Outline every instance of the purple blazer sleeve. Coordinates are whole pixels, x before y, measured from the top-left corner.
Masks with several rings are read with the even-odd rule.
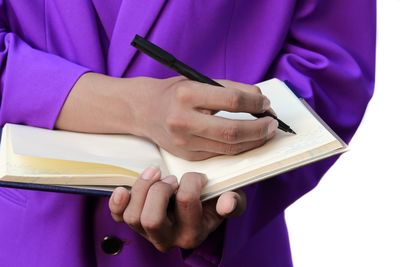
[[[1,128],[7,122],[19,124],[23,124],[46,128],[53,128],[62,106],[70,90],[76,81],[87,69],[62,58],[33,48],[12,32],[8,31],[6,18],[0,14],[0,63],[1,87],[0,124]]]
[[[283,80],[290,80],[298,94],[307,100],[316,111],[346,142],[350,141],[360,122],[373,92],[375,61],[376,3],[372,0],[324,0],[318,1],[298,1],[293,13],[292,23],[288,27],[287,38],[268,73],[268,78],[277,77]],[[278,220],[283,225],[283,211],[298,198],[316,186],[322,176],[337,158],[331,158],[296,170],[246,188],[248,200],[248,207],[244,215],[228,220],[225,229],[223,256],[221,266],[232,264],[251,266],[255,266],[261,262],[265,249],[271,249],[268,253],[273,253],[274,249],[280,252],[278,243],[273,240],[281,240],[276,235],[286,235],[279,225]],[[205,251],[213,252],[218,251],[218,247],[211,247],[205,241],[198,255],[206,254]],[[211,239],[215,243],[215,234]]]
[[[298,1],[287,37],[280,54],[276,59],[268,74],[269,77],[277,77],[283,80],[288,80],[293,84],[298,95],[304,98],[315,110],[344,141],[349,142],[360,123],[369,101],[373,94],[375,63],[376,15],[375,1],[355,0],[356,1],[336,0],[311,1]],[[265,192],[265,203],[269,203],[264,209],[270,218],[275,214],[282,211],[295,200],[315,186],[321,177],[336,160],[328,159],[260,184],[261,190]]]

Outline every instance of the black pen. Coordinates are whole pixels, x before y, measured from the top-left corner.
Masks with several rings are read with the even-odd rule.
[[[211,79],[195,70],[189,66],[175,58],[175,57],[161,48],[152,43],[137,34],[130,44],[140,51],[146,54],[161,63],[175,70],[175,71],[191,80],[212,85],[222,87],[224,86],[220,84]],[[255,117],[260,118],[268,116],[273,118],[278,121],[278,128],[283,131],[291,133],[296,134],[289,126],[279,119],[274,114],[267,110],[266,112],[258,114],[251,114]]]

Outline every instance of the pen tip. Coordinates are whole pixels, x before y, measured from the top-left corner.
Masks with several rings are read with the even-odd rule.
[[[289,129],[289,132],[296,135],[296,132],[291,129]]]

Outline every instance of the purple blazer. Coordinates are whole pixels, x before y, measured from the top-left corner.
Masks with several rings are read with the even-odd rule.
[[[372,0],[253,0],[218,1],[160,0],[145,1],[137,0],[0,0],[0,53],[1,91],[0,124],[8,122],[52,128],[60,110],[72,86],[83,73],[90,71],[121,77],[145,76],[162,78],[177,75],[168,69],[132,48],[129,43],[136,33],[148,38],[211,77],[229,79],[252,84],[273,77],[290,80],[295,86],[298,94],[305,98],[326,121],[344,140],[349,141],[360,122],[373,91],[374,76],[376,3]],[[292,266],[284,214],[285,208],[314,187],[335,159],[329,159],[245,188],[248,198],[248,210],[240,217],[228,220],[198,248],[192,251],[173,249],[165,254],[157,252],[149,243],[123,224],[116,223],[111,219],[107,204],[108,199],[0,188],[0,266],[86,266]],[[102,243],[106,236],[112,236],[122,241],[120,250],[113,248],[108,241]],[[104,253],[108,246],[116,255]]]

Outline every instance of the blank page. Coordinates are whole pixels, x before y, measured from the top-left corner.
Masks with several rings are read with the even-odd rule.
[[[88,134],[55,130],[50,130],[11,124],[7,124],[4,129],[9,139],[12,152],[17,155],[26,157],[67,161],[71,161],[71,163],[64,163],[70,166],[73,162],[92,163],[107,165],[123,168],[140,173],[147,167],[153,165],[159,165],[166,171],[160,154],[158,149],[153,143],[141,138],[128,135]],[[74,164],[78,167],[80,164]],[[100,170],[95,172],[99,173]]]

